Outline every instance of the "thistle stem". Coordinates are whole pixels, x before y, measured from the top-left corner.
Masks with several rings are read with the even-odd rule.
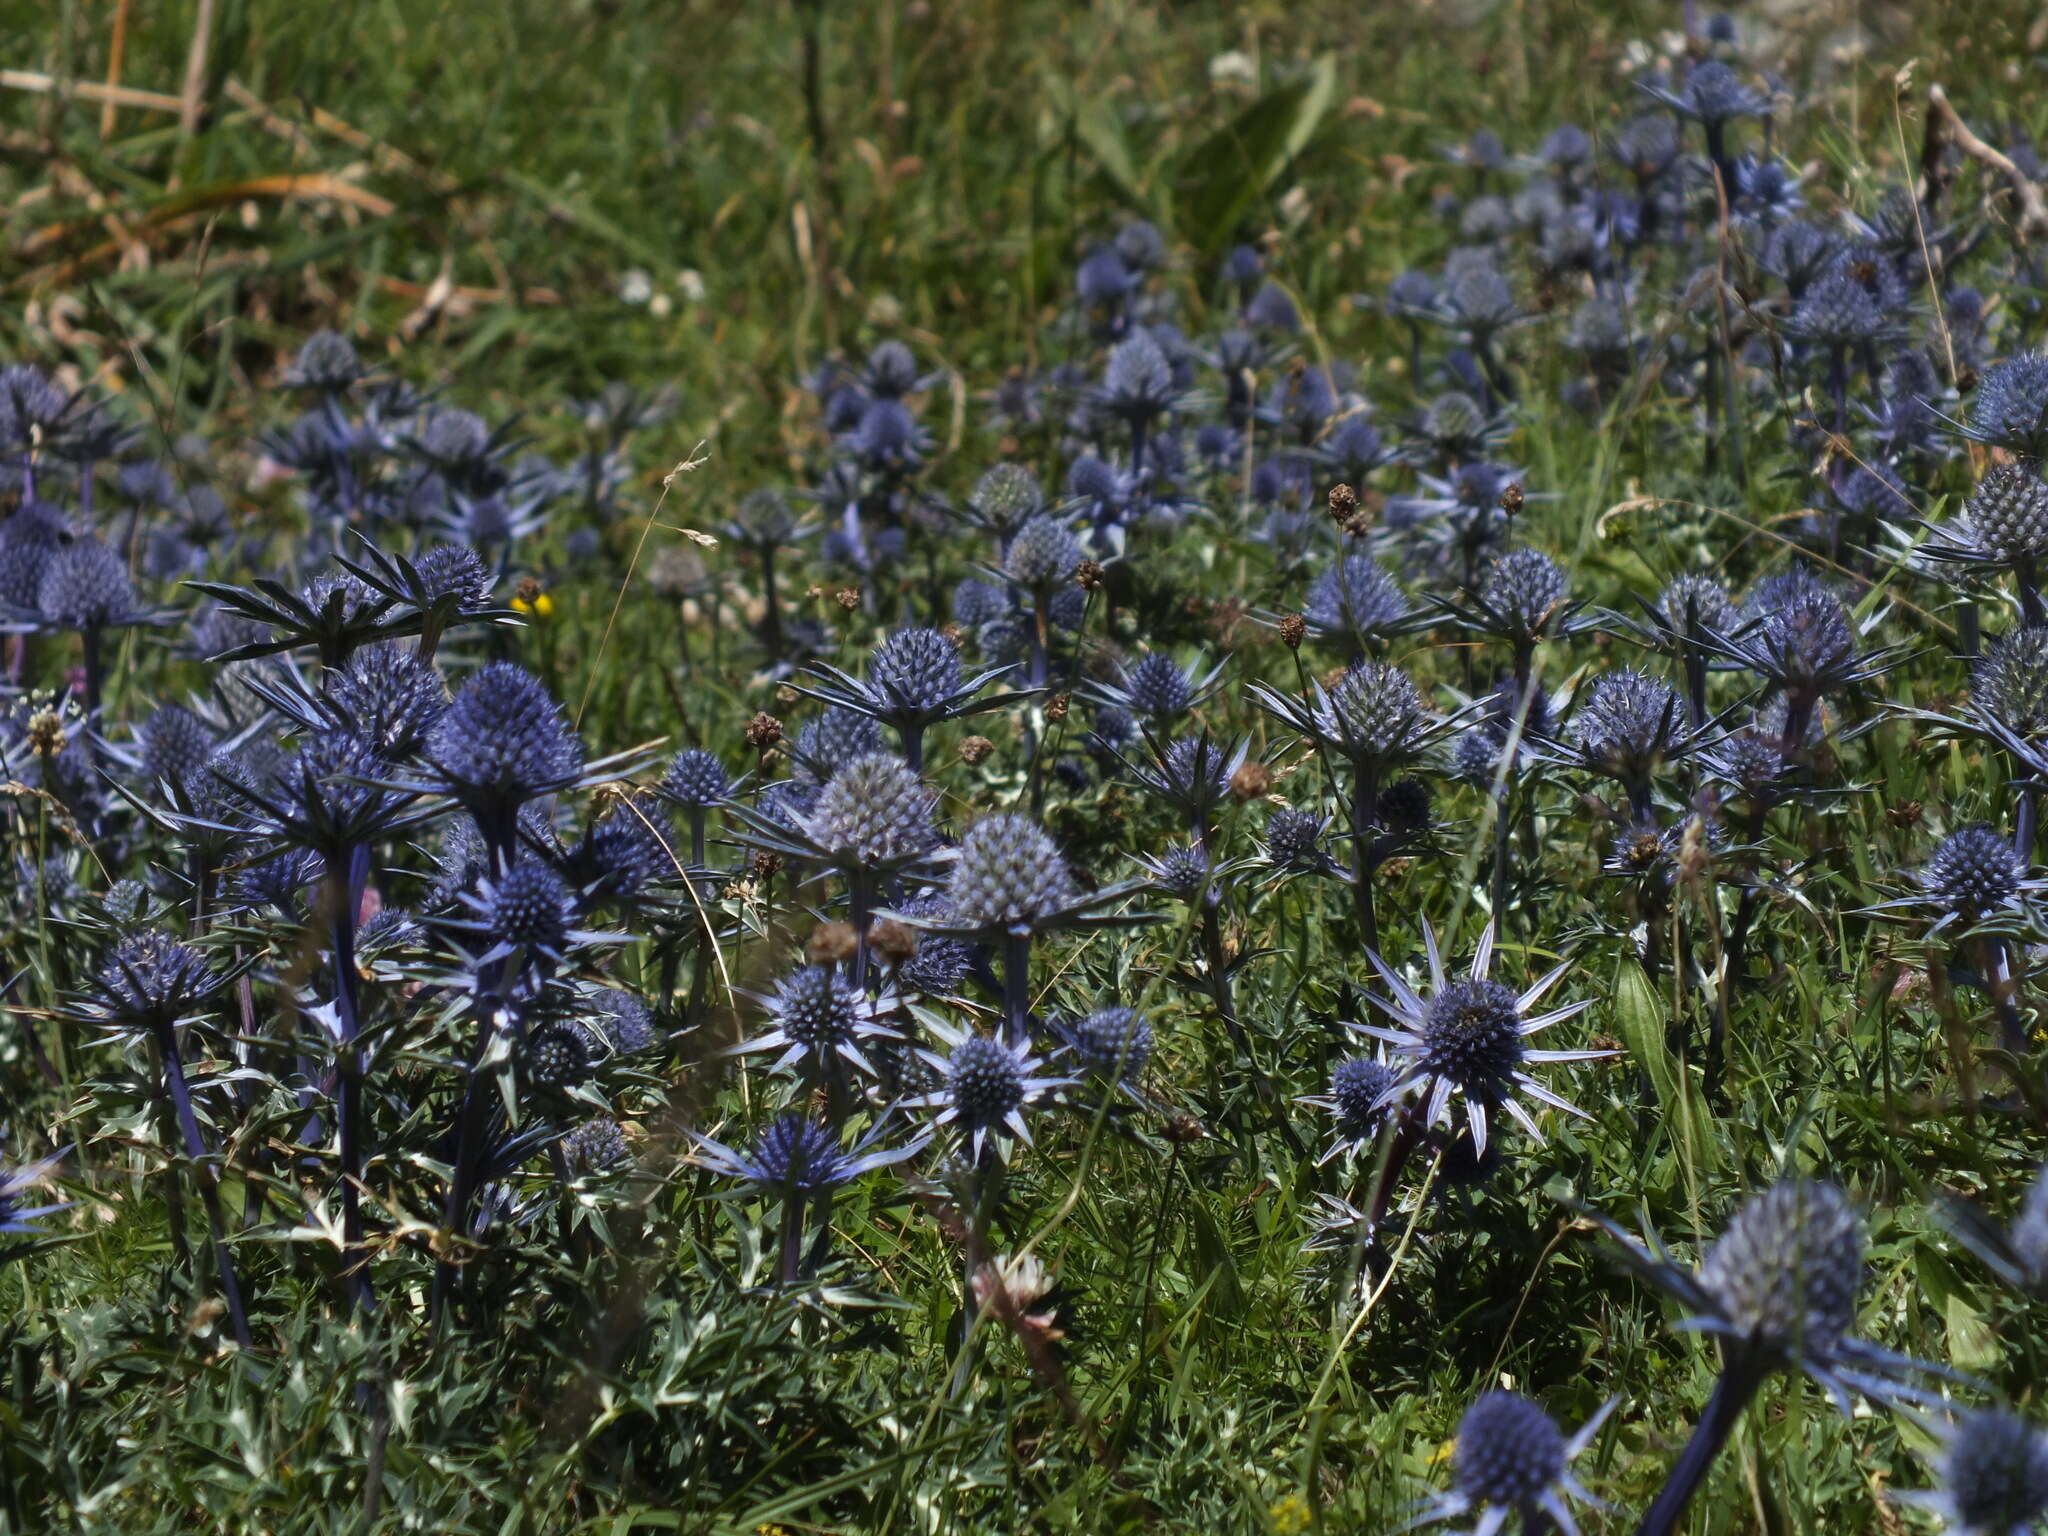
[[[1670,1536],[1694,1494],[1768,1373],[1761,1363],[1743,1354],[1724,1359],[1723,1369],[1699,1421],[1667,1482],[1637,1527],[1636,1536]]]

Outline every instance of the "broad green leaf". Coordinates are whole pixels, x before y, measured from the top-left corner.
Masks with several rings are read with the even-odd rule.
[[[1266,93],[1221,128],[1183,154],[1176,167],[1175,215],[1180,235],[1212,255],[1230,240],[1250,207],[1295,156],[1306,148],[1334,99],[1337,86],[1334,55],[1319,56],[1306,77]]]

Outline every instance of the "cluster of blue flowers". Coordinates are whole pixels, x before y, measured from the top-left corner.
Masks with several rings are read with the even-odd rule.
[[[652,1180],[718,1181],[775,1234],[775,1284],[802,1291],[835,1272],[835,1192],[886,1171],[910,1183],[960,1250],[962,1307],[1043,1334],[997,1252],[1017,1164],[1050,1134],[1302,1158],[1322,1189],[1309,1249],[1349,1276],[1391,1263],[1390,1223],[1422,1219],[1437,1183],[1484,1189],[1522,1137],[1533,1161],[1572,1084],[1622,1052],[1584,1024],[1599,997],[1546,906],[1559,881],[1545,858],[1589,827],[1607,906],[1593,928],[1652,989],[1689,998],[1673,1034],[1719,1105],[1731,1009],[1757,975],[1869,735],[1889,722],[1989,748],[2010,777],[1994,819],[1945,828],[1915,873],[1831,921],[1906,920],[1934,971],[1985,1003],[2010,1070],[2039,1084],[2030,995],[2040,797],[2048,786],[2048,357],[2025,349],[2030,303],[1991,304],[1958,275],[1995,245],[1937,167],[1860,215],[1819,215],[1771,137],[1779,103],[1718,30],[1595,134],[1565,125],[1521,156],[1484,133],[1447,155],[1444,259],[1368,295],[1393,349],[1368,370],[1331,358],[1261,247],[1188,274],[1160,230],[1134,221],[1079,253],[1059,366],[1010,373],[983,400],[1006,455],[959,477],[922,415],[939,376],[896,338],[816,371],[814,457],[801,484],[732,496],[712,550],[654,562],[654,590],[750,631],[744,661],[685,656],[680,689],[707,704],[680,751],[595,753],[537,657],[545,557],[604,570],[605,532],[636,506],[631,442],[677,403],[617,389],[584,406],[568,461],[367,366],[348,338],[315,334],[282,372],[262,473],[291,485],[290,538],[255,530],[210,488],[204,442],[147,455],[119,411],[21,364],[0,373],[0,607],[7,643],[0,737],[15,904],[25,969],[9,985],[9,1068],[80,1099],[69,1125],[149,1144],[191,1284],[217,1286],[239,1349],[255,1354],[292,1271],[325,1280],[353,1316],[399,1307],[480,1326],[539,1236],[573,1257],[605,1246],[604,1212]],[[1834,1395],[1942,1417],[1937,1508],[1961,1530],[2019,1530],[2048,1510],[2048,1441],[2004,1408],[1951,1411],[1966,1382],[1856,1336],[1863,1230],[1837,1184],[1787,1175],[1738,1208],[1695,1268],[1605,1220],[1620,1257],[1722,1341],[1722,1380],[1642,1531],[1669,1532],[1763,1381],[1798,1369]],[[1741,495],[1767,434],[1815,472],[1808,505],[1767,550],[1676,536],[1637,563],[1655,579],[1609,608],[1574,590],[1573,551],[1530,542],[1598,514],[1512,456],[1523,401],[1548,382],[1592,425],[1661,390],[1704,474]],[[1535,1401],[1492,1391],[1473,1403],[1436,1517],[1572,1530],[1573,1458],[1609,1419],[1566,1436]],[[1318,978],[1295,940],[1296,984],[1348,1005],[1320,1040],[1245,1002],[1246,982],[1309,918],[1357,962]],[[1904,707],[1880,687],[1911,653],[1889,604],[1933,612],[1974,671],[1966,704]],[[2048,1182],[2007,1229],[1965,1204],[1949,1219],[2000,1277],[2037,1295],[2048,1285]],[[31,1254],[64,1205],[27,1202],[66,1165],[50,1145],[0,1183],[0,1258]],[[1439,869],[1456,900],[1419,911],[1417,865]],[[183,1236],[187,1194],[207,1232],[203,1257]]]

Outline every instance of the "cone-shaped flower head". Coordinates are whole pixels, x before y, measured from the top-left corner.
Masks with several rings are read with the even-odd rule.
[[[1475,1399],[1459,1424],[1453,1458],[1452,1490],[1431,1501],[1413,1524],[1480,1514],[1473,1536],[1493,1536],[1519,1515],[1525,1529],[1577,1530],[1568,1500],[1596,1503],[1569,1471],[1571,1461],[1588,1446],[1614,1405],[1610,1402],[1569,1441],[1542,1406],[1513,1391],[1490,1391]]]
[[[1972,674],[1971,709],[2022,741],[2038,741],[2048,736],[2048,628],[2028,626],[2007,633],[1988,646]]]
[[[1936,1490],[1900,1496],[1905,1500],[1936,1512],[1956,1536],[2028,1536],[2048,1517],[2048,1435],[2007,1409],[1987,1408],[1967,1412],[1947,1427],[1935,1464]]]
[[[1420,1094],[1423,1125],[1447,1121],[1453,1097],[1462,1098],[1475,1150],[1485,1152],[1492,1117],[1503,1110],[1540,1142],[1542,1134],[1518,1094],[1583,1117],[1584,1112],[1544,1087],[1527,1070],[1534,1065],[1606,1058],[1612,1051],[1557,1051],[1529,1049],[1526,1038],[1591,1007],[1591,999],[1532,1016],[1530,1011],[1566,974],[1570,962],[1561,964],[1519,995],[1489,979],[1494,934],[1491,925],[1482,932],[1468,978],[1452,981],[1446,975],[1434,932],[1425,921],[1424,932],[1432,991],[1425,1000],[1374,952],[1367,956],[1393,994],[1392,999],[1368,997],[1397,1027],[1351,1026],[1388,1043],[1402,1065],[1380,1097],[1382,1108],[1412,1090]]]
[[[2048,353],[2023,353],[1996,363],[1986,369],[1979,382],[1970,415],[1969,435],[1978,440],[2038,459],[2048,447]]]
[[[1077,1058],[1089,1071],[1106,1075],[1119,1075],[1130,1082],[1140,1079],[1156,1045],[1151,1027],[1135,1009],[1109,1006],[1064,1026],[1063,1036]]]
[[[1045,591],[1064,583],[1072,577],[1082,558],[1081,548],[1071,532],[1060,522],[1047,515],[1033,518],[1018,530],[1008,549],[1005,561],[1005,574],[1020,586],[1037,591]]]
[[[1926,902],[1967,927],[2008,906],[2026,885],[2024,863],[2006,838],[1988,825],[1978,824],[1962,828],[1943,839],[1918,879]]]
[[[1042,1075],[1042,1063],[1022,1044],[1013,1046],[998,1038],[969,1031],[939,1028],[934,1031],[951,1049],[949,1056],[922,1049],[918,1054],[943,1084],[922,1102],[936,1110],[935,1123],[956,1125],[968,1139],[972,1155],[979,1158],[986,1149],[1001,1153],[1005,1139],[1013,1138],[1028,1145],[1031,1140],[1026,1115],[1039,1099],[1072,1081]]]
[[[213,730],[190,710],[178,704],[166,704],[154,711],[142,733],[142,756],[144,769],[152,778],[187,787],[200,779],[217,743]]]
[[[900,759],[882,752],[855,758],[830,778],[801,827],[816,845],[847,865],[873,871],[896,869],[926,856],[939,840],[934,819],[938,796]]]
[[[983,818],[970,827],[963,838],[946,893],[952,916],[963,926],[1031,929],[1058,914],[1074,900],[1077,889],[1070,869],[1051,837],[1027,817],[1001,812]]]
[[[623,1130],[616,1121],[602,1117],[583,1123],[563,1139],[562,1149],[565,1160],[573,1173],[586,1174],[601,1172],[625,1161],[629,1150]]]
[[[46,619],[71,630],[95,630],[122,623],[136,616],[136,595],[121,553],[93,538],[81,538],[55,551],[44,567],[37,587],[36,606]]]
[[[722,804],[730,795],[730,777],[722,762],[712,753],[699,749],[687,749],[676,756],[662,782],[662,792],[679,805],[696,808],[711,808]]]
[[[509,820],[521,804],[573,781],[582,768],[583,750],[560,706],[535,677],[510,662],[491,662],[464,684],[428,735],[424,751],[443,776],[448,791],[485,825]]]
[[[1503,555],[1491,565],[1480,592],[1481,602],[1489,616],[1496,616],[1505,639],[1537,638],[1545,634],[1567,602],[1570,588],[1565,574],[1548,555],[1532,548],[1518,548]]]
[[[567,885],[551,865],[532,856],[522,858],[485,889],[486,918],[492,939],[502,944],[558,956],[567,940],[573,898]]]
[[[94,1012],[108,1021],[135,1026],[168,1023],[194,1011],[221,986],[221,979],[197,951],[158,928],[147,928],[122,937],[98,970]]]
[[[928,628],[905,628],[892,633],[875,652],[868,671],[868,683],[908,709],[923,712],[942,710],[962,688],[963,673],[957,647],[940,631]]]
[[[776,1067],[801,1069],[811,1080],[836,1074],[849,1065],[871,1075],[875,1070],[866,1053],[873,1041],[896,1038],[898,1033],[880,1022],[877,1014],[894,1003],[890,997],[874,1003],[833,965],[815,965],[798,968],[777,982],[774,992],[763,1000],[771,1027],[739,1047],[742,1052],[779,1050]]]
[[[2048,554],[2048,485],[2028,464],[2010,463],[1992,467],[1967,499],[1962,513],[1969,540],[1984,558],[2005,562],[2037,560]]]
[[[331,712],[346,726],[362,734],[390,756],[407,756],[424,738],[449,704],[440,674],[432,665],[393,645],[362,647],[353,653],[347,665],[330,676],[326,698]]]
[[[1410,605],[1385,569],[1369,555],[1353,553],[1345,555],[1313,580],[1303,603],[1303,616],[1318,635],[1341,639],[1358,646],[1376,645],[1406,625],[1413,613]]]
[[[840,1187],[870,1170],[907,1158],[922,1148],[922,1139],[895,1150],[870,1150],[881,1128],[877,1127],[848,1151],[831,1130],[794,1111],[778,1118],[762,1132],[751,1153],[742,1153],[703,1136],[696,1136],[699,1148],[697,1161],[728,1178],[733,1178],[760,1190],[803,1195]]]
[[[1594,681],[1583,706],[1573,715],[1567,730],[1584,766],[1631,781],[1647,777],[1679,741],[1682,734],[1682,709],[1675,691],[1659,678],[1625,667],[1602,675]]]
[[[573,1024],[557,1020],[540,1024],[527,1036],[523,1058],[526,1074],[532,1083],[554,1089],[574,1088],[587,1078],[597,1053],[595,1043],[585,1031]]]
[[[1805,1352],[1831,1354],[1853,1327],[1857,1294],[1864,1277],[1864,1242],[1860,1220],[1846,1196],[1833,1184],[1796,1179],[1777,1183],[1741,1206],[1706,1255],[1699,1272],[1699,1285],[1716,1302],[1724,1332],[1788,1361]]]

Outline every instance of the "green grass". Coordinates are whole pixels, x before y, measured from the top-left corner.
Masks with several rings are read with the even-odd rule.
[[[763,1294],[757,1226],[675,1158],[678,1125],[745,1113],[733,1082],[694,1062],[642,1088],[649,1181],[616,1211],[618,1258],[540,1270],[488,1329],[447,1340],[403,1321],[351,1327],[292,1242],[245,1243],[278,1361],[259,1383],[215,1349],[143,1177],[148,1137],[68,1116],[69,1095],[27,1086],[32,1005],[0,1014],[5,1119],[86,1143],[93,1174],[67,1244],[0,1272],[0,1531],[355,1531],[371,1444],[357,1395],[387,1351],[400,1384],[379,1529],[454,1532],[1058,1531],[1381,1532],[1445,1473],[1443,1451],[1472,1395],[1504,1379],[1538,1392],[1568,1426],[1623,1397],[1580,1476],[1623,1512],[1649,1501],[1712,1384],[1714,1353],[1601,1256],[1574,1202],[1690,1243],[1710,1237],[1738,1196],[1795,1164],[1845,1170],[1873,1214],[1867,1331],[2031,1397],[2048,1339],[1924,1213],[1937,1185],[1986,1188],[2000,1209],[2047,1144],[2039,1117],[1971,1107],[1938,1009],[1889,985],[1920,954],[1913,935],[1854,915],[1924,859],[1934,833],[2004,811],[2002,768],[1892,724],[1854,747],[1855,795],[1779,834],[1813,861],[1762,921],[1761,971],[1731,1020],[1724,1103],[1665,1041],[1702,1017],[1698,991],[1646,987],[1629,956],[1630,910],[1574,797],[1554,786],[1542,826],[1546,895],[1503,939],[1511,975],[1580,955],[1567,990],[1630,1055],[1573,1079],[1592,1122],[1557,1122],[1547,1152],[1518,1145],[1493,1186],[1401,1209],[1399,1270],[1370,1299],[1299,1251],[1313,1197],[1351,1178],[1254,1131],[1262,1111],[1206,1013],[1169,975],[1192,951],[1183,925],[1057,944],[1037,976],[1047,1007],[1081,1010],[1111,991],[1150,999],[1174,1101],[1211,1131],[1190,1146],[1073,1129],[1020,1165],[1001,1237],[1054,1267],[1079,1428],[1001,1329],[985,1329],[957,1388],[958,1250],[894,1180],[870,1181],[838,1206],[842,1292],[797,1303]],[[1400,378],[1401,335],[1349,301],[1446,246],[1427,209],[1445,146],[1484,124],[1522,148],[1559,120],[1609,121],[1621,49],[1672,20],[1652,5],[1191,6],[988,4],[706,6],[646,0],[301,6],[222,0],[201,131],[132,109],[103,137],[94,104],[1,96],[1,350],[124,394],[167,439],[195,429],[230,449],[202,469],[248,518],[289,516],[235,448],[277,412],[262,388],[310,327],[345,327],[393,371],[523,425],[551,451],[575,440],[570,402],[615,381],[681,386],[678,417],[640,442],[639,508],[580,561],[550,532],[535,563],[555,606],[517,644],[604,751],[663,737],[731,750],[755,710],[797,713],[706,614],[651,592],[644,572],[757,485],[790,483],[822,438],[797,382],[820,358],[896,334],[949,376],[924,407],[942,445],[931,481],[960,494],[999,453],[976,398],[1014,364],[1089,355],[1051,327],[1082,240],[1139,211],[1169,232],[1190,335],[1211,319],[1200,257],[1241,224],[1270,233],[1275,269],[1317,324],[1310,347],[1355,362],[1375,394]],[[1654,388],[1594,429],[1555,405],[1554,326],[1522,350],[1528,399],[1512,452],[1542,490],[1529,526],[1601,603],[1708,560],[1766,570],[1812,483],[1783,454],[1785,403],[1756,414],[1749,488],[1706,466],[1685,405]],[[1957,23],[1938,9],[1816,17],[1785,48],[1804,90],[1794,151],[1866,209],[1919,149],[1920,83],[1940,78],[1973,123],[2045,124],[2016,6]],[[1884,1414],[1845,1424],[1810,1385],[1778,1383],[1752,1412],[1692,1515],[1699,1536],[1891,1529],[1879,1486],[1923,1484],[1924,1434]],[[1247,901],[1245,1027],[1280,1082],[1320,1088],[1369,978],[1338,898],[1289,885]],[[1228,594],[1280,609],[1299,595],[1229,517],[1218,537],[1158,553],[1154,644],[1228,650],[1233,681],[1294,682],[1284,651],[1171,604]],[[106,71],[106,7],[0,0],[7,66],[96,80]],[[1382,900],[1404,944],[1421,916],[1474,933],[1479,841],[1390,877]],[[1048,816],[1102,874],[1173,830],[1129,791],[1106,786]],[[959,764],[950,727],[932,755],[952,815],[1023,793],[1022,722],[999,716],[987,767]],[[1889,632],[1926,648],[1893,697],[1925,704],[1965,686],[1927,587],[1900,589]],[[138,4],[123,80],[175,93],[193,6]],[[735,986],[764,986],[807,929],[785,892],[728,960]],[[124,724],[197,677],[139,641],[110,713]],[[29,913],[0,949],[42,1007],[84,962],[28,944]],[[389,212],[250,192],[255,177],[343,175]],[[143,261],[97,254],[109,213],[165,221]],[[808,127],[801,36],[819,26],[821,144]],[[1253,57],[1253,91],[1212,86],[1210,61],[1230,49]],[[400,331],[438,277],[478,294]],[[878,629],[811,598],[856,658]],[[1696,934],[1734,902],[1709,889],[1681,901]],[[1878,35],[1867,59],[1835,65],[1829,53],[1858,22]],[[662,496],[661,479],[702,441],[710,458]],[[658,307],[618,297],[632,270],[651,278]],[[1471,834],[1485,809],[1462,790],[1445,801]],[[1276,734],[1233,701],[1217,727]],[[275,114],[268,129],[226,89],[231,77]],[[1228,836],[1250,849],[1259,818],[1237,811]],[[1605,642],[1574,647],[1570,667],[1605,663]],[[1895,119],[1892,72],[1919,60]]]

